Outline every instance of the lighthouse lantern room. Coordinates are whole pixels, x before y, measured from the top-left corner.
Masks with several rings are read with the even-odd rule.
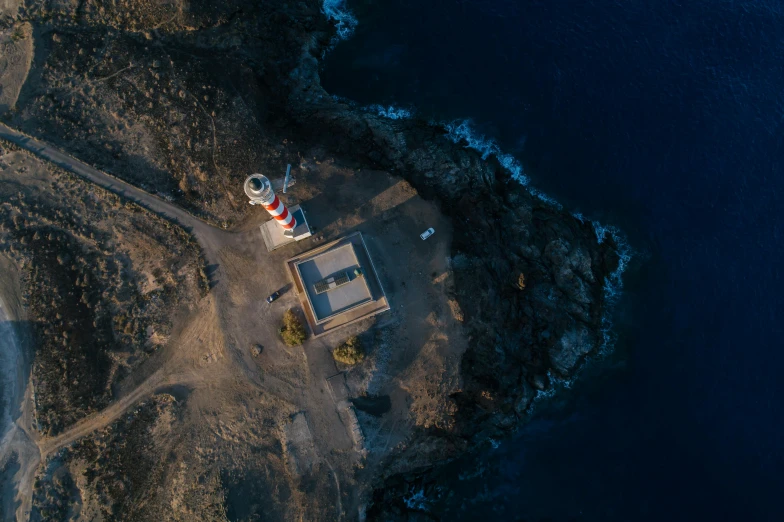
[[[249,176],[244,183],[244,189],[251,205],[262,205],[273,218],[260,226],[262,236],[269,252],[294,241],[299,241],[312,235],[305,213],[299,205],[295,205],[290,208],[285,205],[275,192],[269,179],[264,175],[256,173]]]

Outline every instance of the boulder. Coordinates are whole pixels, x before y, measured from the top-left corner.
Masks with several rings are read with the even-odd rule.
[[[558,342],[552,345],[548,350],[552,365],[562,375],[567,376],[572,372],[580,360],[594,349],[596,345],[596,341],[592,333],[586,327],[581,327],[566,331]]]

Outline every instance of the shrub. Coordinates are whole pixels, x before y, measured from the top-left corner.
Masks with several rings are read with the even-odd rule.
[[[358,337],[352,336],[333,350],[333,356],[336,361],[349,365],[354,365],[364,360],[365,355],[360,341]]]
[[[16,42],[25,39],[25,35],[24,30],[20,27],[16,27],[13,32],[11,36],[12,41]]]
[[[284,342],[288,346],[297,346],[302,344],[306,340],[307,335],[303,325],[292,309],[288,309],[283,316],[283,325],[280,330],[280,334]]]

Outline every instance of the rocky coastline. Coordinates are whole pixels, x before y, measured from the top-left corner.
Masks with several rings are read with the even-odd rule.
[[[62,146],[75,156],[177,204],[207,220],[227,228],[243,223],[250,211],[242,201],[241,182],[247,172],[280,169],[287,163],[303,164],[313,152],[371,176],[382,170],[404,178],[422,198],[435,201],[454,226],[449,262],[455,281],[450,297],[469,343],[460,363],[460,390],[450,396],[451,414],[437,425],[417,428],[411,438],[391,452],[369,483],[375,492],[367,515],[378,520],[403,519],[418,511],[402,501],[410,483],[427,470],[455,458],[489,440],[509,436],[525,423],[536,395],[551,388],[551,379],[572,377],[584,359],[602,347],[606,316],[610,312],[604,284],[619,267],[618,245],[610,234],[598,238],[594,226],[531,194],[493,155],[486,159],[464,141],[454,141],[446,127],[415,119],[391,119],[332,97],[319,83],[321,59],[332,44],[337,28],[324,14],[321,0],[272,4],[233,0],[216,5],[205,1],[177,4],[176,12],[136,0],[99,8],[92,4],[58,7],[36,1],[3,24],[31,23],[36,37],[35,74],[20,91],[18,109],[6,117],[12,125]],[[122,78],[123,71],[139,71],[133,81]],[[106,120],[101,111],[111,112],[120,122]]]
[[[621,260],[615,238],[602,230],[600,238],[593,225],[530,193],[493,155],[486,159],[463,140],[454,141],[445,126],[412,118],[394,119],[334,98],[322,89],[318,79],[318,61],[312,57],[327,50],[322,47],[306,56],[289,80],[288,114],[297,122],[299,134],[304,140],[321,143],[346,161],[353,161],[376,169],[392,171],[408,180],[423,197],[438,201],[441,209],[456,224],[452,247],[452,268],[456,277],[455,298],[462,311],[470,342],[461,362],[462,390],[452,396],[456,406],[453,423],[418,433],[418,439],[389,460],[383,479],[376,488],[370,518],[388,520],[421,512],[420,506],[404,500],[411,495],[411,487],[435,465],[442,464],[485,442],[510,436],[526,422],[536,395],[552,387],[551,376],[565,380],[572,376],[585,358],[602,348],[604,319],[610,311],[604,284],[618,269]]]

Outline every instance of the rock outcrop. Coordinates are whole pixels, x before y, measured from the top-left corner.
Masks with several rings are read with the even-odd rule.
[[[299,163],[300,152],[317,146],[346,165],[389,171],[405,178],[421,196],[436,201],[455,224],[450,262],[455,282],[450,307],[471,340],[461,363],[462,390],[447,399],[454,402],[454,420],[445,428],[422,429],[388,460],[385,473],[375,483],[386,491],[380,497],[392,511],[375,511],[385,521],[405,509],[406,473],[456,456],[480,442],[512,433],[525,419],[536,394],[551,387],[551,376],[569,377],[602,342],[602,319],[607,310],[603,283],[619,264],[612,238],[597,239],[594,227],[528,192],[493,156],[486,159],[463,141],[454,142],[448,128],[415,119],[393,120],[331,97],[319,84],[320,59],[328,49],[336,28],[323,16],[321,0],[282,3],[239,0],[218,3],[201,0],[160,4],[131,0],[121,3],[72,3],[28,2],[21,16],[37,28],[37,69],[19,96],[18,109],[10,118],[12,124],[59,145],[80,158],[170,200],[211,221],[228,226],[243,219],[248,205],[239,205],[244,174],[260,169],[282,170],[286,163]]]
[[[618,265],[614,242],[598,240],[593,226],[527,192],[493,157],[484,161],[479,153],[449,139],[447,129],[417,120],[391,120],[332,99],[315,84],[317,75],[302,73],[302,65],[292,85],[288,114],[298,119],[301,139],[320,142],[347,159],[392,171],[406,178],[425,197],[435,199],[456,224],[452,250],[452,265],[457,283],[457,301],[472,341],[461,367],[466,386],[456,400],[460,405],[457,438],[470,440],[477,432],[487,436],[487,420],[496,424],[499,431],[511,431],[534,396],[529,390],[549,387],[547,374],[552,370],[567,378],[585,357],[599,346],[601,320],[605,310],[603,290],[605,279]],[[494,397],[490,405],[476,399],[482,394]]]
[[[431,463],[448,460],[480,442],[512,433],[525,421],[535,396],[552,385],[550,375],[567,378],[573,374],[584,358],[600,347],[602,318],[607,312],[604,291],[605,279],[617,268],[619,260],[612,237],[597,238],[594,227],[526,191],[494,157],[484,160],[479,152],[467,148],[467,142],[453,142],[446,128],[417,120],[391,120],[332,98],[319,86],[316,60],[308,56],[288,79],[287,115],[297,122],[301,139],[320,143],[346,159],[397,173],[407,179],[424,197],[435,199],[455,223],[451,265],[456,279],[456,301],[471,341],[461,365],[463,390],[451,398],[457,403],[456,421],[450,431],[436,430],[420,433],[387,469],[389,477],[377,491],[371,515],[384,521],[412,511],[405,497],[422,470],[424,454]]]

